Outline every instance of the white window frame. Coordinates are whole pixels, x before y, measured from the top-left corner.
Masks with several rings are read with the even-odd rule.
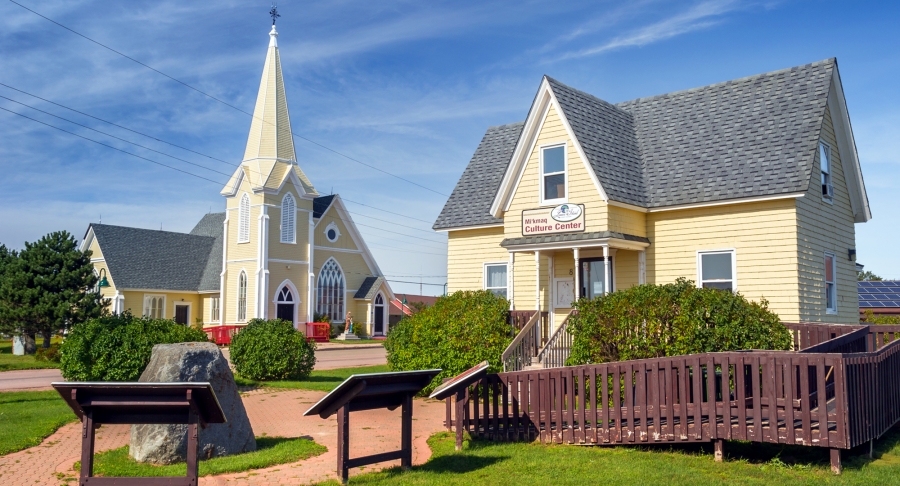
[[[187,323],[183,324],[187,327],[191,327],[192,323],[191,322],[193,316],[193,312],[192,303],[179,301],[173,301],[172,318],[174,322],[176,315],[176,307],[180,306],[184,306],[188,307]]]
[[[238,274],[237,287],[236,312],[236,322],[247,322],[247,304],[248,300],[247,297],[249,284],[249,280],[246,271],[242,269]],[[244,278],[244,296],[241,295],[241,279]]]
[[[280,242],[287,244],[296,244],[296,200],[291,193],[287,193],[282,200],[281,213],[281,229]],[[285,209],[290,201],[290,208]]]
[[[838,314],[837,287],[836,283],[837,281],[837,259],[835,254],[830,252],[824,252],[823,259],[823,267],[825,267],[825,273],[823,273],[823,279],[826,295],[825,305],[827,315],[834,315]],[[832,260],[832,273],[833,279],[830,283],[827,279],[827,259],[829,256]],[[830,292],[834,308],[828,308],[828,298],[827,300],[829,290],[828,286],[829,282],[832,286]]]
[[[166,309],[166,294],[144,294],[143,299],[143,316],[152,318],[157,319],[165,319]],[[162,298],[161,315],[153,318],[152,314],[152,310],[148,304],[152,298]]]
[[[250,200],[247,193],[243,193],[239,201],[238,216],[238,228],[237,243],[249,243],[250,239]]]
[[[826,176],[825,183],[820,184],[820,191],[822,185],[827,185],[832,187],[832,195],[834,190],[833,177],[832,148],[829,144],[822,140],[819,140],[819,152],[818,154],[820,158],[819,163],[820,173]],[[823,149],[826,155],[826,159],[827,171],[822,171],[821,168],[822,165],[821,156]],[[823,191],[822,196],[823,201],[833,205],[833,196],[829,197]]]
[[[210,322],[221,322],[221,310],[220,306],[221,304],[220,297],[210,297]]]
[[[738,293],[738,279],[736,265],[736,248],[727,248],[725,249],[703,250],[698,250],[696,253],[696,257],[697,279],[696,284],[697,288],[703,288],[704,281],[702,278],[702,255],[719,254],[723,254],[727,253],[731,254],[732,272],[732,293]],[[709,282],[724,282],[724,280],[709,280]]]
[[[567,141],[560,143],[556,143],[539,146],[540,158],[539,177],[540,205],[556,205],[568,202],[568,191],[569,187],[568,178],[568,158]],[[564,194],[561,198],[549,199],[545,199],[545,184],[544,177],[551,175],[557,175],[561,172],[555,172],[548,174],[544,174],[544,151],[547,149],[557,148],[558,147],[563,147],[563,169],[562,173],[564,177]]]
[[[509,261],[502,261],[500,262],[485,262],[483,265],[483,290],[487,290],[491,291],[503,289],[506,293],[505,298],[509,300]],[[488,284],[488,272],[487,274],[488,267],[492,267],[494,266],[502,266],[506,268],[507,273],[507,277],[505,280],[505,285],[501,287],[489,287]]]
[[[326,240],[332,243],[337,242],[342,235],[338,226],[333,220],[325,227],[324,233]],[[329,230],[334,230],[336,235],[334,239],[331,239],[328,235]]]
[[[316,297],[315,312],[322,314],[326,314],[323,310],[319,308],[320,300],[319,292],[322,290],[323,286],[320,285],[320,281],[322,277],[322,272],[331,261],[334,261],[336,267],[340,275],[341,282],[343,287],[339,313],[340,318],[336,320],[330,315],[327,317],[332,318],[332,323],[338,323],[345,322],[345,319],[348,308],[348,304],[347,294],[349,293],[346,275],[340,263],[336,258],[330,257],[322,266],[316,276]]]

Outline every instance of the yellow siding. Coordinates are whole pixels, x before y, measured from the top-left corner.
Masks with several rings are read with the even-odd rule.
[[[508,262],[509,257],[507,250],[499,246],[504,236],[504,231],[502,227],[452,231],[448,232],[448,292],[454,292],[460,290],[481,290],[484,286],[483,264],[489,262]]]
[[[855,226],[845,177],[832,123],[830,111],[827,107],[821,137],[831,148],[832,183],[834,187],[833,205],[822,199],[820,159],[817,150],[812,170],[809,190],[806,196],[797,200],[799,242],[800,320],[848,323],[858,323],[858,295],[855,265],[848,257],[848,249],[855,248]],[[826,251],[834,253],[837,267],[837,315],[826,315],[826,302],[824,282],[824,255]]]
[[[608,230],[607,205],[602,200],[592,179],[567,132],[555,108],[551,105],[548,113],[539,133],[535,147],[528,160],[509,207],[509,211],[504,214],[505,233],[507,237],[522,237],[522,210],[540,208],[540,146],[566,142],[567,146],[568,195],[567,202],[575,204],[584,204],[586,232],[603,231]]]
[[[256,276],[256,262],[240,262],[226,264],[227,272],[225,282],[224,302],[222,311],[224,316],[225,324],[231,324],[240,323],[237,319],[238,291],[238,281],[241,270],[245,271],[247,275],[247,300],[246,321],[239,321],[242,323],[251,320],[255,314]]]
[[[647,225],[646,218],[646,213],[619,207],[613,206],[608,206],[609,231],[638,236],[646,237],[646,229]]]
[[[355,293],[367,276],[374,276],[371,272],[362,255],[358,253],[348,253],[331,251],[323,249],[316,249],[314,256],[315,259],[314,272],[317,278],[322,267],[329,258],[333,257],[338,263],[343,271],[346,284],[346,288],[351,298]]]
[[[269,259],[276,259],[296,261],[306,261],[308,257],[309,216],[312,209],[312,202],[300,198],[296,189],[292,184],[286,184],[277,195],[268,195],[264,198],[270,206],[266,209],[269,217],[269,250],[268,255]],[[295,219],[295,243],[281,243],[282,204],[284,197],[288,193],[292,194],[297,209]]]
[[[262,196],[253,194],[248,181],[244,178],[235,196],[226,199],[226,208],[229,221],[227,239],[228,244],[227,255],[227,260],[239,260],[256,259],[257,255],[259,228],[259,218],[264,200]],[[239,215],[239,204],[244,193],[247,193],[250,199],[249,238],[249,243],[238,243]]]
[[[574,285],[575,279],[574,274],[575,270],[574,265],[574,255],[572,251],[558,251],[553,254],[553,270],[554,279],[565,279],[570,280]],[[561,323],[569,312],[571,303],[567,303],[565,306],[555,307],[554,305],[553,330]],[[556,305],[556,298],[554,295],[553,302]],[[555,287],[551,287],[552,292],[556,291]]]
[[[697,281],[697,251],[735,248],[736,252],[737,279],[738,291],[750,300],[768,299],[771,309],[785,321],[799,321],[797,269],[797,220],[793,199],[651,213],[647,214],[648,236],[652,243],[647,250],[647,283],[663,284],[670,283],[681,277]]]
[[[220,294],[201,294],[202,314],[203,318],[204,326],[214,325],[218,325],[218,320],[214,320],[212,314],[212,298],[218,298]],[[221,315],[221,299],[220,301],[220,317]]]
[[[535,277],[537,273],[534,253],[517,253],[515,258],[514,283],[514,305],[517,310],[531,310],[535,308],[536,300],[536,288]],[[549,309],[550,301],[548,277],[549,279],[549,262],[548,253],[543,252],[540,258],[540,279],[541,285],[540,294],[541,310]]]
[[[144,299],[145,295],[165,295],[165,305],[163,318],[168,319],[174,319],[175,304],[190,304],[190,308],[188,324],[192,325],[196,322],[196,318],[204,316],[201,296],[197,293],[193,293],[150,291],[124,291],[124,309],[129,311],[136,316],[142,316]]]
[[[308,297],[307,286],[308,266],[305,264],[290,264],[278,262],[270,262],[269,271],[268,314],[271,319],[277,316],[276,309],[276,300],[281,290],[281,284],[287,280],[295,287],[296,291],[294,298],[295,307],[297,311],[297,322],[306,322],[310,320],[306,315]]]
[[[96,272],[100,273],[101,269],[105,269],[107,278],[110,285],[109,287],[101,288],[101,295],[105,298],[112,298],[116,292],[116,287],[112,276],[109,271],[108,264],[104,261],[94,261],[93,265]],[[92,252],[91,259],[103,259],[104,257],[97,238],[94,238],[89,248],[88,249]]]
[[[639,284],[639,252],[622,250],[616,250],[612,259],[614,274],[614,290],[624,290],[630,288]]]
[[[350,250],[360,250],[353,241],[347,228],[347,225],[338,212],[336,208],[332,205],[320,219],[316,225],[315,230],[315,243],[316,247],[326,247]],[[336,224],[340,234],[339,238],[333,243],[328,240],[325,234],[327,228],[332,222]]]

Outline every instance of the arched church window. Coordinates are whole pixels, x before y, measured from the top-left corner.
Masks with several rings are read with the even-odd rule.
[[[294,323],[295,303],[293,293],[289,287],[286,285],[281,288],[278,294],[276,301],[276,317],[289,322]]]
[[[281,243],[295,243],[295,231],[296,209],[295,201],[292,195],[288,193],[283,200],[281,212]]]
[[[144,300],[144,306],[143,315],[152,319],[160,319],[164,318],[165,296],[159,295],[145,295]]]
[[[238,243],[244,243],[249,242],[250,236],[249,237],[250,215],[250,200],[248,195],[244,193],[241,198],[239,205],[238,232]]]
[[[325,264],[322,268],[319,274],[317,284],[317,313],[327,315],[331,321],[342,321],[344,317],[345,285],[344,274],[335,259],[331,258]]]
[[[247,299],[247,274],[242,270],[238,279],[238,289],[237,312],[237,321],[246,321]]]

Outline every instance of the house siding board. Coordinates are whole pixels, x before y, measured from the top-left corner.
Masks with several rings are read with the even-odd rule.
[[[624,290],[630,288],[639,284],[639,253],[635,251],[616,250],[613,260],[614,274],[615,274],[614,281],[615,285],[614,290]]]
[[[448,291],[452,293],[459,290],[480,290],[484,287],[483,266],[485,262],[508,262],[509,256],[507,251],[499,246],[500,242],[503,238],[503,228],[492,228],[448,231]]]
[[[609,231],[642,237],[647,237],[647,232],[646,213],[624,208],[613,206],[608,206],[608,219]]]
[[[820,183],[821,177],[819,154],[815,151],[810,184],[806,196],[797,200],[799,244],[798,251],[800,290],[800,320],[851,323],[859,322],[858,295],[855,262],[848,259],[848,249],[856,248],[854,219],[841,156],[836,142],[830,108],[826,107],[821,130],[821,139],[831,146],[832,180],[834,191],[833,205],[823,201]],[[824,254],[827,250],[834,254],[837,267],[837,315],[825,315]]]
[[[319,247],[328,248],[335,248],[349,250],[360,250],[353,240],[347,227],[347,224],[333,205],[321,217],[315,227],[314,241],[318,251]],[[336,225],[341,234],[335,242],[330,242],[326,236],[326,230],[332,222]],[[351,216],[347,215],[348,219]]]
[[[574,204],[583,204],[585,208],[585,220],[586,232],[606,231],[608,227],[607,205],[602,199],[583,161],[568,134],[556,109],[551,105],[538,135],[536,144],[530,155],[504,218],[505,236],[510,239],[522,237],[522,211],[542,207],[540,203],[540,152],[542,146],[558,143],[566,143],[567,165],[568,202]]]
[[[225,307],[223,311],[227,325],[245,321],[237,321],[238,289],[238,281],[241,270],[245,271],[247,275],[247,284],[246,321],[252,319],[255,314],[256,305],[255,301],[256,287],[255,262],[235,262],[226,264],[226,276]]]
[[[314,255],[315,261],[314,270],[317,280],[321,269],[324,264],[329,258],[334,257],[337,261],[343,271],[346,284],[345,290],[354,290],[348,295],[348,299],[352,299],[356,292],[367,277],[373,276],[361,254],[352,254],[330,251],[326,249],[316,248]]]
[[[662,284],[672,283],[679,277],[697,281],[697,251],[735,248],[738,291],[751,301],[768,300],[771,310],[777,313],[783,321],[800,321],[797,252],[797,218],[794,200],[787,199],[764,202],[654,213],[648,213],[648,236],[653,243],[647,250],[647,283]]]
[[[286,279],[295,287],[294,302],[298,322],[304,322],[308,321],[306,314],[307,290],[307,279],[308,266],[304,264],[288,264],[280,262],[271,262],[269,269],[269,281],[268,304],[269,316],[274,318],[277,314],[276,311],[277,299],[281,290],[281,285]]]

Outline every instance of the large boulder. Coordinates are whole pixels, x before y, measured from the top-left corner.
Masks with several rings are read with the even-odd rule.
[[[140,377],[140,382],[210,382],[227,419],[225,424],[211,424],[199,430],[200,458],[218,457],[256,450],[255,437],[227,361],[214,343],[194,343],[160,344],[153,347],[150,362]],[[136,424],[131,426],[130,454],[137,461],[158,464],[168,464],[186,461],[187,439],[187,425],[166,425]]]

